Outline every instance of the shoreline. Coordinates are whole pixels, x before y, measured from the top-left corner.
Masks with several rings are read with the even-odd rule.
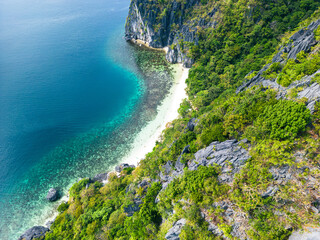
[[[162,51],[166,53],[168,52],[168,47],[158,48],[151,47],[148,42],[138,39],[129,39],[131,40],[127,40],[127,42],[131,42],[131,43],[139,46],[142,47],[142,46],[150,49],[158,51]]]
[[[175,71],[174,82],[169,94],[157,108],[158,112],[156,118],[148,123],[137,135],[134,141],[131,145],[131,149],[126,155],[118,164],[125,163],[132,164],[137,166],[140,160],[144,158],[146,154],[152,151],[156,143],[161,137],[163,130],[165,130],[167,125],[174,120],[179,117],[178,110],[183,99],[187,98],[186,90],[186,80],[188,77],[189,69],[182,66],[182,64],[173,64]]]
[[[179,117],[178,110],[183,99],[187,98],[186,87],[186,80],[188,77],[189,69],[184,67],[181,63],[177,64],[172,64],[174,68],[174,74],[173,85],[171,88],[169,93],[159,106],[157,108],[157,113],[156,118],[147,123],[135,137],[133,142],[130,145],[130,149],[128,153],[122,158],[122,160],[115,165],[110,167],[111,172],[115,172],[115,166],[125,163],[131,164],[138,166],[139,162],[144,158],[146,154],[152,151],[156,143],[156,141],[160,140],[162,133],[166,128],[168,124]],[[49,224],[55,220],[59,213],[57,210],[58,206],[63,202],[69,201],[69,195],[70,194],[65,195],[60,199],[54,203],[55,207],[49,211],[48,217],[44,219],[41,225],[50,228]],[[75,182],[74,182],[67,187],[69,193],[69,190]],[[104,172],[108,171],[108,169],[101,171]]]

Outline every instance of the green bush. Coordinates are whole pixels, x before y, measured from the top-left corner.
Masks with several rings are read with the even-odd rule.
[[[64,202],[60,204],[57,210],[61,213],[62,212],[63,212],[68,209],[69,205],[70,204]]]
[[[255,123],[255,126],[265,135],[266,135],[272,139],[279,139],[277,140],[286,139],[292,139],[296,137],[298,133],[304,131],[306,126],[310,121],[310,111],[306,108],[304,104],[293,101],[284,100],[280,100],[274,105],[267,106],[263,113],[259,117]]]
[[[224,129],[222,124],[220,123],[221,124],[216,124],[211,127],[211,128],[204,130],[200,137],[201,140],[204,145],[208,145],[212,142],[214,141],[218,141],[222,142],[222,141],[226,140],[226,136],[224,134]]]

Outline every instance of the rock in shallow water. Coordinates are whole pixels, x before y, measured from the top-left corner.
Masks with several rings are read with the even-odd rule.
[[[57,189],[53,188],[51,188],[48,193],[46,199],[47,197],[47,200],[51,202],[56,201],[59,197],[59,193]]]
[[[49,230],[48,228],[41,226],[35,226],[27,230],[24,234],[20,236],[18,240],[30,240],[38,238],[41,239]]]

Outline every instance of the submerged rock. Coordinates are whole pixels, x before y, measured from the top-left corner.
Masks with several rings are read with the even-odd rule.
[[[58,199],[60,195],[57,189],[53,188],[50,188],[47,195],[46,199],[51,202],[58,200]]]
[[[41,226],[35,226],[27,230],[24,234],[20,236],[18,240],[25,240],[40,239],[45,236],[46,232],[50,231],[49,230],[48,228]]]

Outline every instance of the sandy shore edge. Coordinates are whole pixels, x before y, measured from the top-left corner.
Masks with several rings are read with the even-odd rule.
[[[189,69],[182,66],[182,64],[173,64],[174,72],[174,81],[169,93],[163,101],[157,108],[157,114],[156,118],[148,123],[137,135],[131,145],[130,150],[125,156],[117,165],[124,163],[132,164],[136,166],[139,164],[140,160],[144,159],[146,154],[152,151],[156,143],[156,141],[160,140],[162,132],[166,129],[167,124],[171,122],[179,117],[178,110],[183,99],[187,98],[186,89],[186,80],[188,77]],[[55,203],[55,208],[48,211],[47,213],[48,217],[43,221],[41,225],[46,226],[50,225],[50,222],[53,222],[58,215],[57,207],[63,202],[67,202],[69,199],[69,195],[65,195]],[[69,183],[71,184],[66,189],[70,189],[74,183]],[[113,166],[109,169],[114,169],[115,166]]]
[[[163,101],[158,107],[157,111],[158,111],[156,118],[148,123],[140,132],[135,138],[135,139],[131,146],[131,149],[121,161],[119,164],[124,163],[133,164],[137,166],[140,160],[144,158],[146,154],[152,151],[156,143],[160,138],[162,133],[166,128],[167,124],[179,117],[178,110],[183,99],[187,98],[186,90],[186,80],[188,76],[189,69],[182,66],[182,64],[173,64],[175,72],[174,81],[173,85],[169,93]]]

